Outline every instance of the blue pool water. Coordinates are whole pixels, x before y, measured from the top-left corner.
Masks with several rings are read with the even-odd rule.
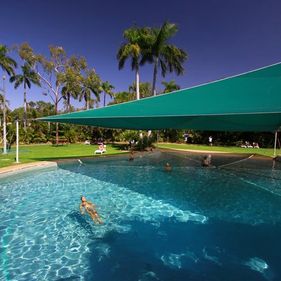
[[[192,280],[196,281],[231,280],[281,280],[281,171],[279,166],[273,169],[266,163],[252,159],[230,166],[226,169],[206,169],[200,167],[197,156],[167,154],[155,152],[128,162],[127,157],[101,158],[94,160],[83,160],[84,164],[80,165],[78,161],[59,164],[58,168],[31,172],[1,180],[0,187],[0,280],[112,280],[116,281],[137,280]],[[79,213],[80,198],[82,194],[97,205],[97,209],[104,221],[104,225],[95,225],[87,215],[83,216]],[[162,167],[168,160],[173,166],[172,172],[164,172]],[[238,159],[212,158],[219,165]]]

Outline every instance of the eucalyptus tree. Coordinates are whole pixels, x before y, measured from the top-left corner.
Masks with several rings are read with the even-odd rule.
[[[97,74],[94,69],[90,69],[92,70],[86,70],[86,75],[82,77],[82,79],[79,97],[80,102],[83,98],[85,102],[85,107],[88,111],[93,105],[95,101],[98,102],[100,101],[101,85],[102,83],[100,78]],[[92,98],[92,93],[95,97],[95,99]]]
[[[140,63],[142,56],[143,51],[146,47],[148,39],[151,38],[150,33],[148,28],[132,27],[124,31],[123,35],[125,42],[121,46],[118,51],[117,56],[119,69],[122,69],[124,67],[125,63],[128,59],[131,59],[131,67],[135,72],[136,94],[136,99],[140,99],[139,88],[139,73]]]
[[[176,84],[175,80],[172,80],[168,82],[164,81],[163,80],[162,84],[165,88],[164,87],[163,93],[169,93],[180,89],[180,86]]]
[[[25,63],[21,68],[22,72],[21,74],[16,74],[10,77],[10,82],[15,84],[14,85],[14,86],[16,90],[19,86],[23,85],[24,91],[23,95],[24,97],[24,129],[26,133],[27,119],[27,86],[30,90],[32,84],[39,86],[41,86],[40,82],[39,77],[35,71],[31,68],[29,64]]]
[[[107,81],[103,82],[102,82],[101,86],[101,90],[104,94],[104,102],[103,106],[105,107],[106,103],[106,95],[109,95],[112,99],[113,95],[113,91],[112,91],[114,88],[114,86],[112,85]]]
[[[169,43],[170,38],[176,34],[178,30],[177,26],[173,23],[166,22],[159,28],[155,28],[151,29],[151,39],[147,41],[149,46],[146,46],[141,62],[141,64],[148,62],[153,63],[154,67],[153,73],[152,94],[156,96],[156,83],[159,66],[160,67],[162,76],[165,77],[167,71],[174,72],[179,75],[183,74],[184,70],[183,64],[187,58],[187,53],[183,50]]]
[[[64,97],[65,92],[61,91],[66,84],[66,72],[68,68],[72,68],[74,72],[78,72],[81,70],[86,68],[86,62],[84,58],[73,56],[69,58],[66,53],[63,47],[57,46],[49,46],[49,56],[47,57],[43,55],[33,53],[33,50],[28,43],[23,43],[19,48],[19,54],[22,59],[31,66],[34,71],[36,72],[40,79],[41,84],[45,91],[44,94],[49,96],[53,102],[55,107],[55,114],[59,113],[58,112],[60,102]],[[58,132],[58,122],[56,125],[56,143],[58,144],[59,137]]]

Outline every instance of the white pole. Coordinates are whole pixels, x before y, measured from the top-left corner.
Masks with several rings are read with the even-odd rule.
[[[276,157],[276,152],[277,138],[277,130],[275,133],[274,147],[274,157]]]
[[[19,163],[19,128],[18,119],[16,122],[16,163]]]
[[[4,74],[3,79],[3,154],[7,154],[7,148],[6,131],[6,107],[5,90],[5,78],[6,78]]]

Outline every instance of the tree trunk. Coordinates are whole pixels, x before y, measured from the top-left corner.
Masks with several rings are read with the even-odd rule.
[[[59,133],[58,129],[60,128],[58,128],[59,124],[57,122],[56,124],[56,144],[58,147],[59,141]]]
[[[106,92],[104,90],[104,106],[105,108],[106,100]]]
[[[90,99],[90,98],[87,94],[85,97],[86,106],[86,110],[89,110],[90,106],[89,107]]]
[[[58,125],[60,124],[56,123],[56,145],[60,144],[59,143],[59,136]],[[56,94],[55,105],[55,115],[57,115],[58,111],[58,101],[59,103],[58,98],[58,94]]]
[[[139,68],[137,65],[136,70],[136,99],[139,100],[140,99],[139,84]]]
[[[67,93],[67,112],[70,112],[70,100],[71,96],[70,98],[70,93]]]
[[[26,92],[26,84],[24,81],[24,130],[26,133],[27,125],[27,107]]]
[[[158,58],[156,58],[154,62],[154,67],[153,78],[152,91],[152,95],[156,96],[156,80],[157,76],[158,64]]]

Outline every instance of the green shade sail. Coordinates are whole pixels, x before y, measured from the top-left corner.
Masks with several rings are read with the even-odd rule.
[[[281,62],[273,65],[249,72],[202,85],[158,96],[111,106],[103,108],[77,112],[41,118],[38,120],[111,128],[140,129],[148,130],[151,129],[168,129],[166,128],[222,131],[254,131],[267,132],[280,130],[281,122]]]

